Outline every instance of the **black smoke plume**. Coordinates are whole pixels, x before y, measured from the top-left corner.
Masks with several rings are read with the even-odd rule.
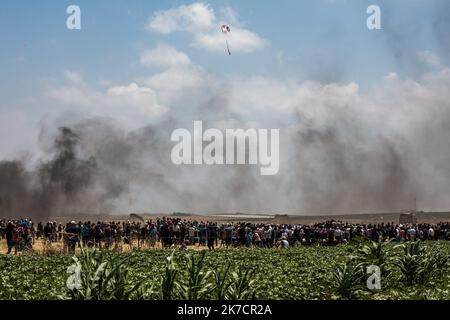
[[[0,161],[0,214],[4,216],[25,217],[31,216],[46,217],[54,215],[75,214],[83,207],[89,197],[89,190],[94,186],[94,178],[99,169],[94,156],[82,157],[80,147],[80,137],[71,129],[67,127],[60,127],[59,132],[54,141],[52,150],[53,156],[49,161],[40,163],[34,170],[26,170],[26,164],[21,161]]]

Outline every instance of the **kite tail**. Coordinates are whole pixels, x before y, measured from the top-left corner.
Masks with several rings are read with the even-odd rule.
[[[226,43],[228,54],[231,55],[231,52],[229,48],[228,40],[226,40]]]

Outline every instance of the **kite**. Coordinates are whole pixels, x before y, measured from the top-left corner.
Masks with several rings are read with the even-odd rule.
[[[224,25],[221,26],[222,33],[223,33],[226,37],[228,33],[230,33],[230,28],[229,26],[224,24]],[[226,45],[228,54],[231,55],[231,52],[229,46],[228,39],[226,38]]]

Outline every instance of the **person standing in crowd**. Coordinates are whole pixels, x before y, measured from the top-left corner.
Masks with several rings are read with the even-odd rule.
[[[7,254],[10,254],[14,245],[13,242],[13,237],[15,226],[13,222],[11,221],[9,221],[5,229],[5,233],[7,244],[8,249]],[[17,250],[16,251],[17,253]]]
[[[210,250],[214,250],[214,244],[216,240],[217,236],[217,233],[216,226],[212,223],[208,225],[207,230],[207,236],[208,240],[207,241],[208,249]]]
[[[143,224],[132,222],[105,222],[99,221],[95,223],[81,221],[77,224],[73,221],[63,227],[63,234],[72,234],[77,235],[72,239],[63,235],[64,245],[70,251],[74,251],[77,243],[81,239],[84,245],[101,247],[99,243],[104,242],[104,248],[109,251],[114,240],[116,249],[120,242],[133,246],[132,237],[139,239],[139,245],[146,243],[147,238],[150,246],[155,246],[159,241],[163,248],[186,246],[187,236],[189,245],[195,245],[200,239],[200,245],[207,245],[210,250],[216,249],[220,231],[221,247],[227,248],[231,246],[260,247],[270,248],[275,244],[279,247],[303,245],[316,245],[331,246],[349,243],[355,237],[364,237],[368,240],[381,241],[394,240],[398,242],[422,240],[450,240],[450,222],[408,224],[380,223],[366,224],[362,223],[352,224],[335,220],[309,224],[293,224],[233,223],[220,223],[205,221],[192,221],[165,217],[154,221],[150,220]],[[9,254],[14,248],[16,253],[24,249],[31,249],[33,245],[32,239],[34,222],[24,219],[19,220],[0,220],[1,235],[6,239]],[[40,221],[37,225],[36,240],[43,235],[47,245],[57,241],[61,223],[51,221],[44,226]]]
[[[435,240],[435,232],[432,226],[430,224],[430,226],[427,232],[428,238],[430,240]]]
[[[289,246],[289,242],[288,242],[286,237],[284,235],[281,239],[280,243],[280,247],[284,249],[287,249]]]
[[[52,226],[51,222],[48,222],[44,228],[44,231],[43,229],[45,240],[48,242],[52,242]]]
[[[69,252],[74,252],[77,244],[79,240],[80,231],[79,227],[76,223],[75,221],[71,221],[66,227],[65,232],[65,242],[67,243],[67,247]]]
[[[85,222],[83,225],[81,230],[82,244],[86,246],[87,245],[89,240],[90,226],[88,222]]]
[[[227,225],[224,230],[225,244],[226,248],[227,248],[232,245],[233,229],[233,228],[232,224],[227,224]]]

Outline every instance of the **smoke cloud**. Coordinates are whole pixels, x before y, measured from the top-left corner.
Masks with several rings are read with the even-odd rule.
[[[220,90],[220,80],[200,82],[197,87],[179,91],[176,100],[203,92],[201,103],[188,105],[183,109],[172,108],[170,112],[153,124],[131,129],[110,117],[61,115],[51,123],[44,123],[39,138],[47,160],[42,159],[34,166],[24,161],[1,161],[0,166],[0,215],[41,216],[92,213],[167,212],[241,212],[311,214],[395,211],[411,208],[416,196],[420,206],[429,210],[441,210],[450,207],[447,191],[450,187],[450,153],[447,145],[450,140],[450,97],[447,89],[450,85],[450,69],[425,74],[419,81],[401,80],[392,75],[381,81],[380,85],[366,92],[361,92],[356,84],[341,85],[312,82],[298,83],[258,77],[235,82],[225,93]],[[175,166],[170,159],[171,148],[170,135],[173,130],[181,127],[191,130],[195,119],[204,121],[204,128],[280,128],[280,173],[274,176],[260,176],[256,166]],[[167,99],[162,104],[179,106]]]

